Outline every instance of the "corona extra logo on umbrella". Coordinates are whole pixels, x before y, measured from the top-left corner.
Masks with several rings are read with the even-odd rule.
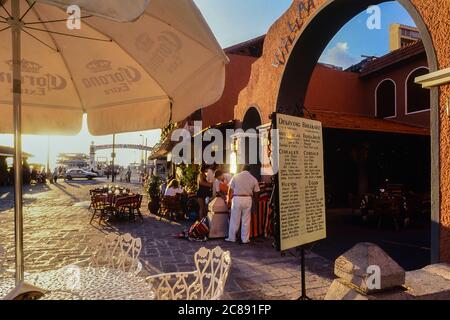
[[[105,60],[93,60],[86,65],[86,69],[93,75],[82,79],[85,88],[89,89],[104,88],[104,93],[107,95],[113,94],[121,92],[130,91],[132,84],[141,80],[142,76],[139,70],[131,66],[121,67],[114,69],[111,61]]]
[[[178,37],[174,32],[164,31],[155,38],[153,38],[149,33],[144,33],[138,36],[135,44],[137,49],[146,53],[149,54],[148,65],[153,72],[159,72],[161,67],[165,67],[166,71],[173,73],[177,70],[181,63],[180,62],[179,52],[183,47],[183,43],[180,37]]]
[[[25,73],[39,73],[42,67],[40,64],[30,61],[23,59],[22,58],[21,65],[21,71]],[[10,67],[11,72],[13,67],[13,62],[14,61],[10,60],[6,62]]]
[[[22,93],[26,95],[41,96],[45,96],[48,92],[64,90],[67,86],[67,80],[63,77],[59,75],[42,72],[43,66],[30,60],[22,59],[21,64],[21,71],[23,72],[22,79]],[[9,72],[2,72],[0,69],[0,83],[4,83],[8,84],[12,83],[12,73],[13,61],[9,60],[4,63],[9,66]]]
[[[89,63],[88,63],[86,67],[92,72],[95,73],[111,71],[112,70],[111,63],[110,61],[104,60],[94,60]]]

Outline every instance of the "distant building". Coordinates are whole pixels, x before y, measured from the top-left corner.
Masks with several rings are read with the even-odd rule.
[[[85,154],[69,153],[58,154],[57,164],[58,166],[66,168],[67,170],[71,169],[76,168],[84,169],[89,168],[89,156]]]
[[[390,50],[391,52],[399,49],[409,45],[421,39],[420,33],[418,29],[414,27],[398,24],[390,24]]]
[[[5,146],[0,146],[0,157],[9,158],[13,158],[14,156],[14,148]],[[24,152],[22,154],[23,158],[27,159],[31,157],[33,157],[34,156],[28,153]]]

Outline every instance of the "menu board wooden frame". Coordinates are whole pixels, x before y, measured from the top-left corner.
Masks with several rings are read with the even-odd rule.
[[[279,249],[283,251],[303,246],[326,238],[326,220],[324,176],[323,141],[322,124],[318,121],[276,113],[274,119],[274,127],[276,135],[276,144],[274,152],[277,157],[276,165],[278,172],[278,176],[276,180],[278,193],[279,242]]]

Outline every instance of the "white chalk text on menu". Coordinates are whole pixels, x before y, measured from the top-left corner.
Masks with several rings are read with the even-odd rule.
[[[279,137],[278,141],[279,157],[278,161],[279,167],[280,238],[282,251],[294,248],[326,238],[326,223],[324,177],[322,124],[317,121],[280,114],[277,114],[277,126]]]

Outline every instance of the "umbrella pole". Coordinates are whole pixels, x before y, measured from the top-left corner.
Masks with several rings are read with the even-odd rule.
[[[14,161],[15,189],[14,187],[15,211],[15,249],[16,271],[16,285],[18,286],[24,282],[24,265],[23,242],[23,201],[22,188],[23,184],[22,177],[22,119],[21,115],[22,103],[21,90],[22,92],[21,73],[21,35],[22,23],[20,20],[20,0],[11,0],[11,13],[13,18],[12,29],[13,78],[13,105],[14,139],[15,154]]]

